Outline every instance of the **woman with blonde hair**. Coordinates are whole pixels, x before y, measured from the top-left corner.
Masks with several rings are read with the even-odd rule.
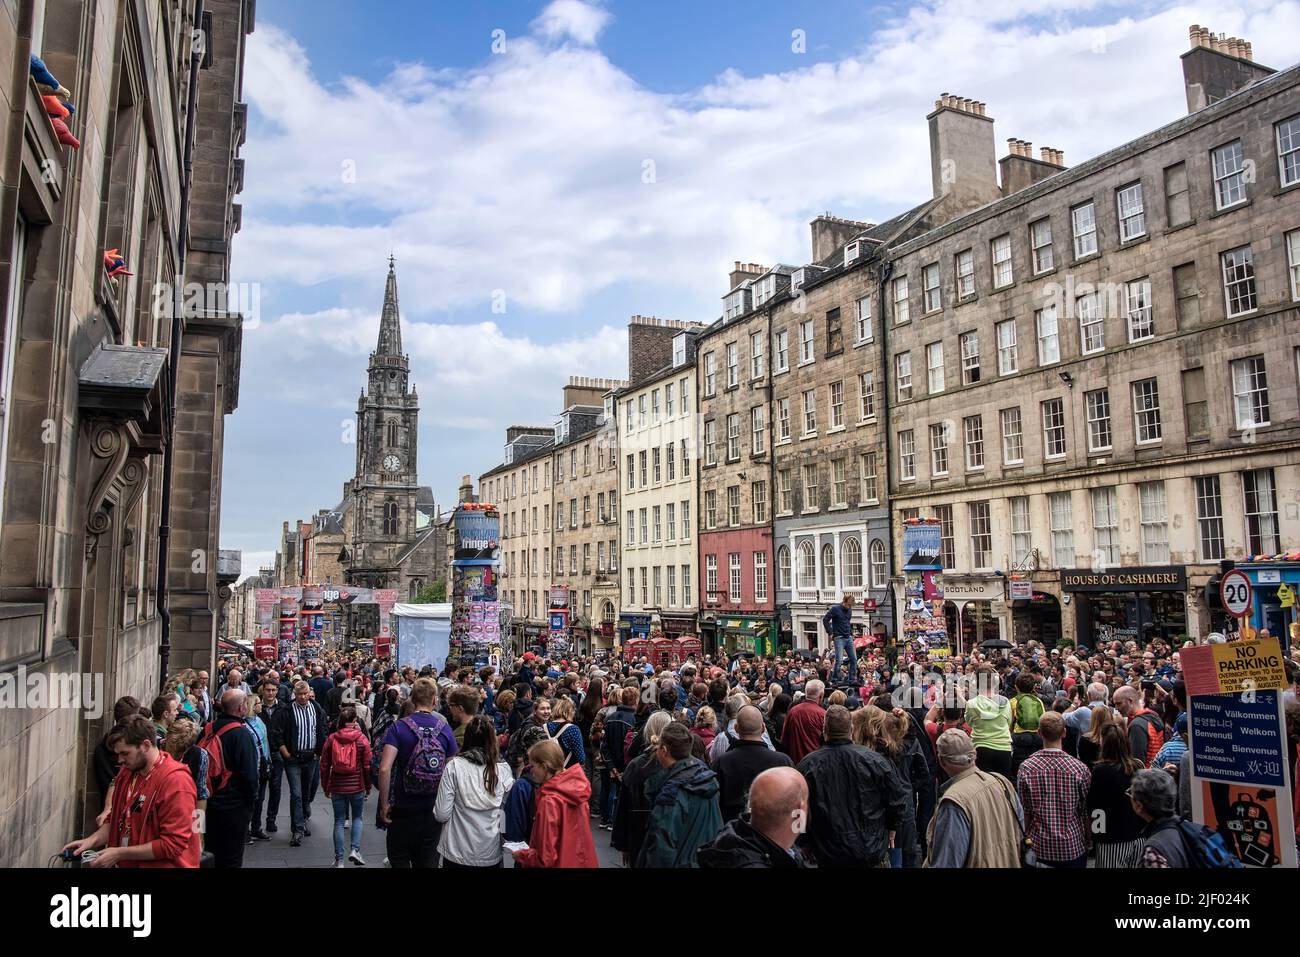
[[[828,707],[837,705],[847,707],[847,702],[848,698],[846,693],[841,689],[837,689],[828,697],[827,704]]]
[[[534,797],[534,814],[528,847],[513,852],[516,866],[551,868],[594,868],[599,866],[591,830],[589,811],[590,786],[581,762],[567,766],[564,752],[557,740],[549,739],[533,744],[527,755],[531,778],[537,787]]]
[[[917,738],[908,738],[909,722],[907,714],[900,708],[889,712],[872,705],[857,710],[852,716],[852,741],[882,755],[895,767],[914,811],[917,806],[917,795],[926,787],[929,780],[929,768]],[[908,830],[894,833],[889,850],[890,867],[919,867],[920,858],[914,822]]]
[[[178,716],[169,726],[162,745],[164,752],[187,766],[194,780],[197,793],[196,810],[205,810],[210,794],[208,788],[209,757],[207,751],[197,746],[197,742],[200,736],[200,729],[197,723],[186,716]]]
[[[555,700],[551,710],[551,719],[546,726],[548,736],[559,744],[564,754],[566,768],[573,765],[585,766],[585,752],[581,730],[575,722],[576,710],[570,697],[561,695]]]
[[[706,753],[713,742],[717,733],[716,729],[717,719],[714,709],[705,704],[697,711],[694,723],[690,730],[694,736],[700,740],[705,749]]]
[[[1107,726],[1115,723],[1116,719],[1113,713],[1109,707],[1095,707],[1093,711],[1088,731],[1080,737],[1078,745],[1078,755],[1080,760],[1091,768],[1100,758],[1101,746],[1104,731]]]

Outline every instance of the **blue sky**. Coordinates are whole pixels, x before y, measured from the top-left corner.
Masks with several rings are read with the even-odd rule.
[[[421,400],[420,475],[440,502],[451,503],[461,474],[477,475],[499,462],[506,425],[552,423],[568,375],[620,377],[626,373],[625,327],[632,313],[710,322],[716,315],[732,260],[801,264],[809,258],[807,221],[822,211],[878,222],[929,197],[926,114],[941,91],[988,102],[999,143],[1012,135],[1061,149],[1074,164],[1185,113],[1179,60],[1191,22],[1252,40],[1257,60],[1279,68],[1300,61],[1300,3],[1110,3],[1103,0],[937,0],[923,3],[781,2],[770,0],[634,3],[556,0],[550,4],[327,0],[261,0],[246,62],[244,97],[250,104],[242,230],[233,247],[234,280],[258,285],[260,306],[245,327],[240,406],[227,423],[221,547],[242,549],[246,574],[272,559],[281,521],[303,519],[338,502],[356,456],[345,439],[376,336],[388,253],[396,254],[406,347]]]

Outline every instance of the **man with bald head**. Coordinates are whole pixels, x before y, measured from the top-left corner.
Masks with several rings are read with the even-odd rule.
[[[797,767],[809,785],[810,825],[801,842],[808,848],[818,866],[873,868],[888,867],[890,836],[894,834],[904,867],[919,866],[912,791],[906,788],[892,762],[883,755],[851,741],[852,721],[848,709],[834,704],[824,714],[825,745],[804,758]]]
[[[747,816],[731,820],[711,843],[700,848],[697,861],[701,867],[719,869],[742,868],[759,868],[774,869],[810,867],[809,861],[795,843],[806,828],[809,811],[809,790],[803,776],[792,767],[770,767],[756,776],[750,789]]]
[[[259,768],[258,745],[244,720],[247,695],[243,691],[232,688],[225,691],[217,701],[218,716],[205,730],[202,745],[213,738],[221,750],[225,772],[216,778],[212,776],[216,768],[210,765],[210,794],[203,823],[206,849],[214,854],[216,867],[242,867],[242,857],[259,788]]]
[[[735,721],[735,736],[728,749],[718,755],[712,766],[718,778],[720,806],[723,821],[729,821],[739,817],[744,809],[747,795],[752,784],[761,773],[773,768],[793,768],[793,763],[788,756],[772,749],[764,741],[765,725],[761,711],[753,705],[744,705],[738,712]]]

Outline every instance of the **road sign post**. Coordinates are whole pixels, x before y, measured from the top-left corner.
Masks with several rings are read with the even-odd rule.
[[[1224,609],[1231,616],[1240,620],[1249,619],[1253,606],[1253,592],[1250,580],[1246,573],[1238,569],[1231,569],[1223,575],[1220,582],[1220,595]]]

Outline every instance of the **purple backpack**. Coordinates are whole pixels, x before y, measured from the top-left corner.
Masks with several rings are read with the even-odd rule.
[[[418,724],[409,716],[403,719],[403,723],[416,736],[416,744],[407,761],[403,779],[403,789],[407,795],[431,797],[436,795],[448,758],[440,735],[446,723],[439,715],[433,715],[438,719],[432,727],[424,727]]]

